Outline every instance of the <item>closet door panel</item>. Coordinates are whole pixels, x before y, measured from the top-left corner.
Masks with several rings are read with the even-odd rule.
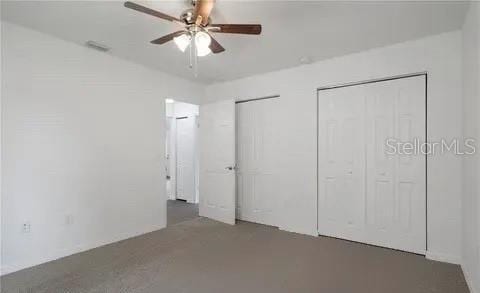
[[[281,129],[279,129],[277,105],[279,101],[275,98],[237,104],[237,219],[275,226],[278,226],[277,214],[279,201],[278,194],[279,156],[281,155],[279,147],[279,140]]]
[[[364,107],[365,99],[362,87],[354,88],[346,87],[331,91],[319,92],[318,107],[318,151],[318,230],[321,235],[350,239],[362,239],[364,234],[365,200],[365,172],[365,158]]]
[[[396,145],[404,143],[424,142],[426,129],[425,114],[425,75],[318,91],[318,234],[336,237],[423,254],[426,250],[426,158],[423,154],[388,153],[393,150],[388,148],[387,141]]]

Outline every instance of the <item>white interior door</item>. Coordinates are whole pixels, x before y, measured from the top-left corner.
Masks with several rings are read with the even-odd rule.
[[[425,141],[425,76],[418,76],[362,85],[319,91],[318,190],[318,224],[319,234],[342,238],[416,253],[425,254],[426,248],[426,162],[424,155],[387,155],[386,150],[386,141],[393,138],[400,142]]]
[[[275,108],[278,103],[278,99],[270,98],[236,104],[237,116],[237,218],[242,220],[274,226],[278,226],[277,213],[278,193],[275,189],[278,185],[278,169],[276,165],[278,162],[278,152],[275,151],[279,144],[278,139],[278,122],[275,115],[278,113]]]
[[[422,254],[426,254],[426,156],[421,154],[413,155],[387,155],[385,140],[392,138],[402,142],[412,142],[417,138],[421,143],[425,141],[426,122],[425,117],[425,76],[418,76],[372,84],[367,100],[366,109],[367,122],[366,129],[366,137],[369,144],[366,151],[367,171],[367,201],[366,208],[368,212],[366,217],[368,243]]]
[[[230,224],[235,224],[235,103],[232,99],[200,106],[200,144],[200,178],[199,182],[200,194],[200,200],[199,211],[199,215]]]
[[[176,182],[177,186],[176,191],[176,198],[185,200],[191,203],[195,202],[196,195],[195,184],[195,144],[196,118],[193,116],[176,118],[176,144],[177,152],[176,160],[177,164],[176,171]]]
[[[355,239],[359,241],[363,241],[365,206],[365,121],[365,103],[364,86],[357,87],[346,87],[319,93],[319,106],[318,167],[318,228],[319,234],[348,239]]]

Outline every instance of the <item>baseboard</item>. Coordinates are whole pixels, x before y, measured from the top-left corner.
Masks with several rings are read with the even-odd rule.
[[[278,225],[279,230],[288,232],[293,233],[318,237],[318,231],[317,233],[316,229],[312,230],[299,229],[286,226]]]
[[[8,265],[2,265],[0,268],[0,276],[6,275],[11,273],[35,266],[42,264],[75,254],[83,252],[106,245],[125,240],[155,231],[165,228],[165,225],[154,225],[150,227],[139,232],[131,233],[125,233],[114,237],[109,239],[102,239],[94,242],[82,244],[65,249],[59,250],[46,256],[27,262],[21,262]]]
[[[472,275],[470,272],[467,268],[467,267],[462,264],[461,266],[466,282],[468,287],[470,291],[470,293],[480,293],[477,289],[474,282],[474,278],[473,280]]]
[[[449,263],[453,264],[457,264],[457,265],[461,264],[461,260],[459,256],[452,255],[448,254],[431,252],[432,251],[427,251],[425,257],[426,255],[426,258],[431,260]]]

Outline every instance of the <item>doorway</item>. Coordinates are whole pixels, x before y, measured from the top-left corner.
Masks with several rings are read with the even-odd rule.
[[[198,141],[198,128],[199,106],[192,104],[176,101],[172,99],[166,99],[166,134],[165,159],[167,206],[167,225],[174,225],[198,217],[199,187]]]

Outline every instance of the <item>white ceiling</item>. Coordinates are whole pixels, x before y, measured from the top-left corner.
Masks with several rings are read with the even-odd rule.
[[[205,83],[228,80],[299,65],[301,56],[315,61],[448,31],[459,29],[462,25],[468,4],[460,1],[450,2],[397,2],[391,1],[377,2],[267,1],[234,1],[218,0],[212,17],[215,23],[261,23],[264,29],[261,36],[252,36],[217,34],[216,39],[226,48],[226,52],[201,58],[199,75],[196,79],[188,66],[187,54],[181,53],[172,42],[161,46],[149,44],[151,40],[171,32],[178,28],[175,24],[124,8],[122,2],[112,1],[2,1],[2,18],[82,45],[89,39],[112,47],[111,54],[192,80]],[[137,1],[142,4],[177,17],[188,5],[188,1]]]

